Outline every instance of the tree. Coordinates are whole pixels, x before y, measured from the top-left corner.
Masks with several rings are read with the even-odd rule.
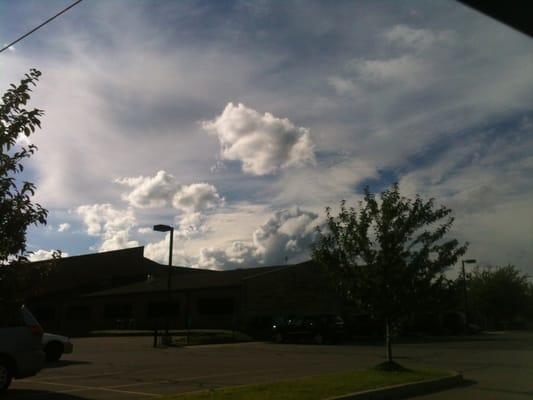
[[[386,353],[387,359],[384,368],[396,368],[392,358],[391,327],[421,303],[431,298],[432,292],[443,284],[445,279],[443,274],[448,267],[455,264],[466,251],[467,244],[460,245],[456,239],[445,239],[454,221],[450,209],[443,206],[435,208],[433,199],[425,201],[418,196],[413,200],[401,196],[398,184],[394,184],[391,188],[381,193],[378,199],[366,188],[357,210],[353,207],[347,208],[345,200],[341,202],[339,215],[333,216],[330,207],[326,208],[327,221],[323,229],[318,227],[318,237],[312,249],[312,258],[326,269],[337,291],[350,302],[373,317],[382,319],[385,323]]]
[[[532,288],[532,284],[527,275],[523,273],[513,265],[509,265],[502,267],[496,267],[482,268],[476,267],[468,277],[469,298],[472,312],[475,316],[480,317],[485,328],[494,327],[501,323],[505,324],[513,321],[519,318],[527,318],[530,311],[530,305]]]
[[[45,113],[41,110],[36,108],[28,110],[26,106],[30,98],[31,86],[35,86],[41,74],[37,69],[31,69],[18,86],[11,84],[9,89],[4,93],[0,107],[0,297],[5,301],[9,300],[7,293],[13,293],[14,272],[16,267],[27,261],[26,242],[26,232],[30,225],[46,224],[47,210],[31,200],[35,192],[35,187],[33,183],[17,179],[24,170],[23,161],[35,153],[38,147],[20,138],[29,138],[40,126],[40,117]]]

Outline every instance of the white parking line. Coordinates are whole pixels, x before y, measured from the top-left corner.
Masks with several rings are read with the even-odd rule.
[[[104,387],[94,386],[78,385],[58,383],[42,381],[38,381],[30,380],[26,379],[25,382],[44,385],[57,386],[68,387],[72,388],[65,391],[60,391],[65,393],[68,392],[77,392],[94,390],[99,391],[105,391],[126,394],[140,395],[152,397],[158,397],[163,396],[160,394],[144,392],[138,392],[123,390],[116,389]]]
[[[124,374],[122,373],[127,373],[127,371],[118,371],[114,372],[95,374],[91,374],[69,375],[49,376],[39,377],[35,379],[32,379],[33,382],[47,381],[54,380],[73,379],[80,378],[94,378],[110,376]],[[24,380],[27,381],[27,379]]]
[[[137,382],[128,384],[114,385],[105,387],[112,388],[123,388],[128,387],[148,385],[157,384],[176,384],[203,379],[212,378],[243,375],[250,374],[252,372],[248,369],[247,371],[243,371],[227,373],[217,374],[204,375],[189,377],[179,378],[175,380],[157,380],[151,381]],[[254,373],[261,373],[259,374],[267,373],[276,372],[280,369],[271,370],[267,370],[251,371]]]

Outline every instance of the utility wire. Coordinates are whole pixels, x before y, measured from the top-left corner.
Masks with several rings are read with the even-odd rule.
[[[73,7],[81,2],[83,0],[77,0],[72,4],[59,12],[33,29],[25,34],[14,41],[10,43],[1,49],[0,48],[0,53],[1,53],[6,50],[13,45],[17,43],[31,34],[50,22],[64,13]]]

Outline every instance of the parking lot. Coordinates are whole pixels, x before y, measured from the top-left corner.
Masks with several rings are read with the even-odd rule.
[[[150,337],[117,337],[111,338],[86,338],[74,339],[74,353],[63,357],[59,362],[52,363],[35,377],[14,382],[5,399],[55,399],[64,400],[87,399],[143,399],[220,387],[270,381],[371,366],[382,360],[383,350],[382,346],[357,344],[351,345],[321,346],[298,344],[249,343],[199,346],[179,348],[153,349]],[[429,366],[461,370],[469,381],[464,387],[425,397],[432,398],[530,398],[533,393],[533,334],[493,334],[470,340],[460,339],[396,345],[394,349],[398,361],[408,366]]]

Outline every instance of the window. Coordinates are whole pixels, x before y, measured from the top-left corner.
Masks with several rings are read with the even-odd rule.
[[[180,303],[176,301],[170,303],[166,302],[161,302],[149,303],[148,306],[147,315],[149,318],[153,318],[165,316],[169,315],[174,316],[178,316],[180,313]]]
[[[74,305],[76,306],[71,306],[67,309],[66,318],[68,320],[89,320],[91,319],[91,315],[90,310],[88,306],[78,305]]]
[[[21,312],[20,306],[0,306],[0,328],[15,327],[25,326],[26,325]]]
[[[105,318],[130,318],[132,314],[132,304],[106,304],[104,314]]]
[[[198,310],[199,314],[206,315],[226,315],[233,314],[234,310],[234,298],[207,298],[205,299],[199,299],[197,305],[198,303]]]

